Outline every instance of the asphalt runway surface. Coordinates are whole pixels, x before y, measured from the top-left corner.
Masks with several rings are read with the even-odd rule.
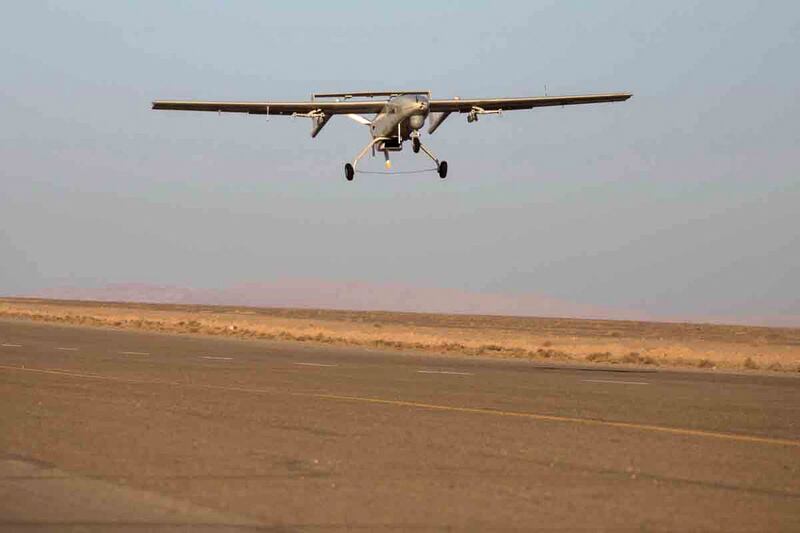
[[[12,531],[378,531],[582,529],[800,531],[800,378],[792,376],[564,366],[531,362],[390,353],[375,350],[73,327],[0,320],[0,529]]]

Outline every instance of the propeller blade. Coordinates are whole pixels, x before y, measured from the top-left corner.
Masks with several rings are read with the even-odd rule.
[[[359,114],[351,113],[352,114],[347,114],[347,118],[348,117],[356,122],[363,125],[371,125],[371,121],[360,115]]]

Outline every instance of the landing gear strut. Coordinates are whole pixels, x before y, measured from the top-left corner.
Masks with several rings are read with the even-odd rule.
[[[345,177],[347,181],[353,181],[356,171],[358,162],[372,149],[374,154],[375,148],[378,143],[391,140],[390,138],[384,137],[376,137],[366,146],[362,150],[351,163],[345,164],[344,169]],[[446,178],[448,171],[448,165],[447,161],[439,161],[436,157],[426,146],[422,144],[418,135],[412,138],[412,146],[415,153],[422,151],[436,164],[436,171],[441,179]],[[391,163],[388,156],[388,150],[384,147],[384,155],[386,159],[386,169],[391,168]]]
[[[436,165],[436,169],[440,178],[443,179],[447,176],[448,166],[447,161],[439,161],[434,154],[428,150],[426,146],[421,143],[418,137],[414,137],[413,140],[415,146],[419,145],[419,149],[423,151],[426,155],[432,159]]]
[[[370,143],[366,145],[353,161],[353,164],[347,163],[344,168],[345,172],[345,176],[348,181],[352,181],[359,161],[361,159],[366,155],[369,150],[374,148],[377,143],[388,140],[388,138],[382,137],[377,137],[372,139]],[[387,154],[386,152],[388,162],[388,151]]]

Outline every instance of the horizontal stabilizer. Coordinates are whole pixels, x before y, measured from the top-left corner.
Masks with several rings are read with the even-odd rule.
[[[313,99],[320,98],[342,98],[346,99],[353,98],[389,97],[404,95],[430,95],[430,91],[374,91],[360,92],[338,93],[318,93],[313,95]]]

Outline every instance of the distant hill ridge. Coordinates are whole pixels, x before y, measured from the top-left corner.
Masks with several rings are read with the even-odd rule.
[[[423,288],[400,285],[382,285],[359,282],[341,283],[310,280],[281,280],[271,283],[246,283],[218,289],[190,288],[140,283],[118,283],[96,288],[62,287],[39,290],[30,295],[42,298],[153,303],[193,304],[338,309],[365,311],[386,311],[529,316],[553,316],[585,318],[643,319],[641,314],[572,303],[552,298],[530,294],[514,295],[468,292],[455,289]]]
[[[779,327],[800,327],[800,316],[795,314],[743,315],[705,315],[700,313],[681,315],[656,315],[642,311],[580,304],[534,294],[505,294],[472,292],[454,289],[412,287],[399,284],[374,284],[362,282],[336,282],[302,279],[282,279],[267,283],[244,283],[225,288],[192,288],[142,283],[117,283],[95,288],[69,287],[50,288],[19,295],[53,299],[110,301],[146,303],[224,305],[258,307],[329,309],[361,311],[383,311],[516,316],[580,318],[760,325]]]

